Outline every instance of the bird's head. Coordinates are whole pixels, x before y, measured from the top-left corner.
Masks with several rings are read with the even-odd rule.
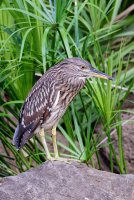
[[[96,77],[106,79],[112,80],[113,78],[110,76],[104,73],[99,71],[92,67],[92,65],[88,62],[80,58],[69,58],[65,60],[64,61],[64,62],[66,66],[66,68],[70,76],[74,76],[78,78],[78,77],[82,79],[84,79],[92,77]]]

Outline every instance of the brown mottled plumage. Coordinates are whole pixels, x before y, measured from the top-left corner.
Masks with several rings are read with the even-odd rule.
[[[84,86],[86,78],[94,76],[99,76],[108,79],[112,78],[107,75],[99,72],[93,68],[90,63],[79,58],[69,58],[56,65],[48,70],[36,83],[29,94],[23,106],[20,114],[19,123],[16,129],[13,140],[13,144],[18,148],[20,148],[33,136],[34,132],[38,132],[42,127],[46,131],[51,129],[58,124],[58,122],[65,112],[69,104],[76,95]]]

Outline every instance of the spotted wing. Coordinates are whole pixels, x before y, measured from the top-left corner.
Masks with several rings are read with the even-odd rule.
[[[16,129],[13,140],[13,144],[18,148],[20,148],[32,137],[34,133],[33,134],[34,131],[39,125],[43,121],[44,124],[47,119],[48,119],[51,113],[51,109],[56,98],[57,94],[56,95],[56,90],[54,89],[55,85],[54,86],[53,81],[50,85],[49,82],[46,78],[46,81],[39,81],[33,88],[26,100],[22,108],[20,116],[19,123]]]

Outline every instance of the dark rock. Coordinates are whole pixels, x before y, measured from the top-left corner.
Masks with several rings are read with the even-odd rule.
[[[119,175],[97,170],[89,167],[87,165],[74,162],[70,164],[63,162],[56,161],[52,162],[48,161],[42,165],[36,168],[20,174],[17,176],[8,177],[1,179],[0,184],[0,200],[17,200],[15,199],[23,200],[129,200],[134,200],[134,175]]]

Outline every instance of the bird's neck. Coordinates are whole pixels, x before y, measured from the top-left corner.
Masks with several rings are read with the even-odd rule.
[[[76,89],[77,93],[78,92],[84,87],[85,83],[85,79],[77,77],[76,76],[73,80],[72,77],[68,77],[68,83],[73,90]]]
[[[64,74],[58,74],[56,77],[57,81],[61,83],[62,86],[69,89],[69,90],[73,90],[73,91],[75,90],[77,94],[82,88],[83,88],[86,80],[87,79],[83,78],[76,76],[76,77],[74,76],[63,73]]]

